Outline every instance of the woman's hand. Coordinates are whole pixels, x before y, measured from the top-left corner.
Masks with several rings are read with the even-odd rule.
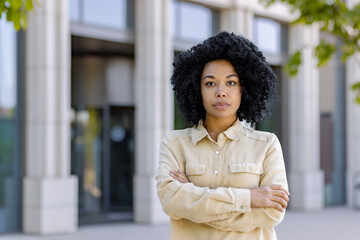
[[[284,212],[287,207],[289,201],[289,197],[290,193],[285,189],[278,185],[273,185],[269,186],[264,186],[250,189],[251,195],[251,208],[262,208],[267,207],[276,209],[281,212]],[[190,182],[187,177],[185,173],[180,170],[170,170],[170,176],[182,183],[186,183]]]
[[[170,176],[182,183],[186,183],[190,182],[185,174],[186,173],[184,173],[180,170],[175,171],[173,170],[170,171]]]
[[[289,201],[289,197],[287,197],[291,194],[285,189],[279,185],[273,185],[269,186],[264,186],[256,188],[250,189],[251,195],[251,207],[254,208],[259,208],[268,207],[276,209],[281,212],[284,212],[286,208]]]

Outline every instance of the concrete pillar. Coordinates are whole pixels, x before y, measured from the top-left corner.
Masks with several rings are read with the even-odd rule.
[[[135,164],[134,191],[134,216],[136,222],[153,223],[168,221],[168,217],[163,212],[156,191],[156,187],[155,178],[157,171],[159,156],[159,146],[162,138],[165,133],[173,128],[173,96],[170,83],[170,77],[172,69],[173,54],[172,43],[172,38],[170,30],[171,22],[171,0],[135,0],[135,7],[136,28],[135,37],[136,35],[135,43],[136,47],[135,56],[135,117],[136,145]]]
[[[250,10],[252,9],[247,9],[240,5],[235,1],[233,6],[230,8],[221,10],[220,15],[220,29],[223,31],[233,32],[236,34],[240,34],[249,39],[250,40],[252,40],[253,36],[253,25],[254,13]]]
[[[52,234],[76,231],[78,215],[77,208],[78,203],[77,178],[70,175],[70,60],[70,38],[67,0],[56,0],[50,1],[38,0],[39,5],[32,14],[29,14],[29,26],[26,32],[26,55],[25,66],[26,70],[25,93],[26,98],[25,103],[25,129],[26,133],[25,146],[25,173],[23,187],[23,228],[25,233],[42,234]]]
[[[347,92],[346,107],[347,105],[346,114],[346,128],[347,156],[347,170],[346,175],[347,181],[347,204],[356,208],[360,208],[360,105],[355,102],[355,92],[351,90],[351,86],[355,83],[360,81],[360,54],[355,55],[357,56],[353,56],[347,60],[346,65],[346,86]]]
[[[290,205],[292,209],[309,211],[322,209],[324,204],[324,176],[323,172],[320,168],[320,128],[319,123],[320,119],[319,106],[319,71],[317,67],[317,61],[314,55],[313,48],[319,41],[319,27],[315,24],[311,26],[294,25],[290,27],[290,38],[289,42],[290,54],[300,49],[302,53],[302,63],[299,69],[298,75],[293,79],[289,79],[289,132],[290,148],[289,161],[290,165],[289,178],[291,197]]]

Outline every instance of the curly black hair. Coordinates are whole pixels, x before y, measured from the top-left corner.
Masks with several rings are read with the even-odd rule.
[[[197,45],[187,51],[177,55],[173,64],[174,68],[171,80],[180,112],[183,114],[187,122],[191,124],[197,124],[200,119],[205,120],[206,111],[203,105],[200,87],[200,80],[205,64],[211,61],[219,59],[227,60],[233,65],[238,76],[242,87],[242,97],[240,107],[237,113],[238,119],[253,123],[262,121],[269,113],[269,103],[271,99],[277,99],[278,80],[262,53],[254,44],[244,37],[233,33],[222,32],[209,38],[202,43]]]

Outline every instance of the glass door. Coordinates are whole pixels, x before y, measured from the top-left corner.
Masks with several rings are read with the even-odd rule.
[[[132,212],[133,208],[133,190],[134,158],[134,108],[112,107],[110,109],[110,127],[109,129],[110,145],[110,211]]]
[[[103,173],[103,164],[104,160],[103,155],[103,109],[90,108],[83,109],[79,108],[73,110],[73,115],[71,132],[72,138],[71,142],[72,168],[72,174],[77,175],[79,182],[79,215],[96,215],[102,213],[102,200],[104,196],[104,193],[102,189],[103,183],[102,179]]]
[[[130,107],[125,107],[107,106],[103,108],[73,108],[72,131],[72,173],[78,176],[79,180],[79,208],[80,224],[84,224],[96,222],[123,220],[132,220],[133,198],[134,151],[134,108]]]
[[[132,220],[133,195],[134,149],[134,107],[135,103],[134,96],[134,61],[130,58],[115,56],[113,52],[108,50],[115,46],[122,48],[121,44],[111,44],[105,41],[73,37],[74,42],[73,47],[71,82],[71,104],[73,109],[72,120],[72,173],[78,176],[79,182],[79,223],[84,224],[96,222],[102,222],[124,220]],[[104,46],[98,49],[99,53],[94,55],[91,46]]]

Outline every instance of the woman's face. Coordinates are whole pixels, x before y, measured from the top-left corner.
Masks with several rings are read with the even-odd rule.
[[[226,60],[220,59],[209,62],[205,65],[202,73],[200,85],[201,85],[201,93],[204,106],[206,113],[206,117],[223,118],[236,118],[236,113],[239,108],[241,101],[241,88],[239,78],[232,64]]]

